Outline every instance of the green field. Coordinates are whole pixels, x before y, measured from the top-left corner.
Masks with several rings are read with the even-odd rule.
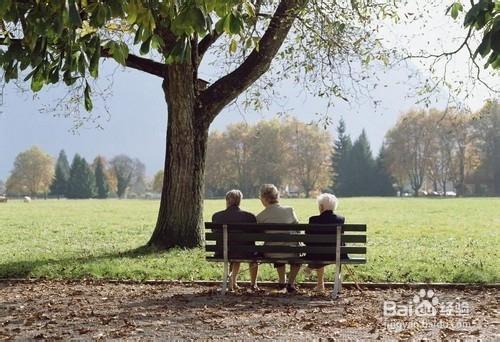
[[[146,243],[154,227],[159,201],[136,200],[39,200],[28,203],[13,201],[0,204],[0,277],[95,278],[204,280],[220,280],[222,272],[222,265],[205,262],[203,250],[174,250],[167,252],[151,252],[140,247]],[[500,244],[500,198],[488,198],[474,199],[350,198],[341,200],[338,212],[346,217],[349,223],[366,223],[368,227],[368,264],[352,267],[354,277],[348,275],[347,280],[391,282],[457,282],[486,283],[499,282],[500,276],[499,248]],[[282,202],[294,207],[301,222],[307,222],[309,215],[317,215],[315,200],[295,199]],[[223,200],[207,200],[205,206],[205,220],[214,212],[224,207]],[[270,265],[263,265],[260,272],[260,280],[274,280],[276,276]],[[262,209],[259,200],[244,200],[242,208],[257,213]],[[247,279],[246,265],[243,269],[242,279]]]

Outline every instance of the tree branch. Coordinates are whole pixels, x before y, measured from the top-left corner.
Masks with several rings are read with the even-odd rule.
[[[257,48],[254,49],[240,66],[232,72],[221,78],[198,96],[198,107],[201,113],[209,124],[214,119],[225,106],[235,99],[269,69],[272,61],[282,45],[290,30],[295,19],[299,12],[307,4],[308,0],[281,0],[266,31],[262,37]]]
[[[198,65],[204,55],[207,51],[217,40],[221,35],[214,30],[210,33],[208,34],[199,42],[198,47]]]
[[[131,54],[129,54],[126,60],[126,66],[131,68],[145,72],[159,77],[164,78],[166,74],[167,65],[145,58],[141,57]],[[101,48],[101,57],[106,58],[112,57],[109,49]],[[10,39],[10,44],[15,43],[22,44],[22,39]],[[0,37],[0,45],[8,45],[5,41],[6,37]]]
[[[440,58],[449,56],[454,55],[461,51],[467,45],[472,34],[473,27],[472,25],[469,29],[467,34],[464,40],[455,50],[443,52],[439,54],[417,55],[413,55],[405,56],[402,60],[398,61],[398,63],[405,60],[418,58],[419,59],[425,59],[434,58],[438,59]]]
[[[142,71],[159,77],[164,78],[166,74],[167,65],[145,58],[141,57],[131,54],[129,54],[126,60],[126,65],[127,67]],[[108,49],[101,49],[101,56],[106,58],[112,57]]]

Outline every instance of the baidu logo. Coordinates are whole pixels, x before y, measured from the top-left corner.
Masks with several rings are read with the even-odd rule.
[[[468,302],[441,302],[432,289],[427,290],[421,289],[411,300],[403,304],[392,301],[384,301],[383,306],[383,310],[384,316],[394,317],[392,316],[407,317],[413,316],[422,317],[431,317],[436,316],[439,312],[441,316],[453,316],[468,315],[470,310]]]

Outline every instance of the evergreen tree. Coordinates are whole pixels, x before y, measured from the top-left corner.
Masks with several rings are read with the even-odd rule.
[[[386,155],[385,147],[383,143],[375,162],[374,183],[374,195],[381,196],[395,196],[395,190],[393,186],[394,180],[390,174],[387,168]]]
[[[348,184],[349,172],[350,156],[352,148],[352,144],[350,136],[346,134],[346,128],[344,120],[341,119],[337,128],[337,137],[335,141],[332,157],[332,181],[333,185],[332,188],[335,194],[341,196],[345,196],[348,192]]]
[[[95,178],[94,174],[92,170],[84,158],[82,158],[76,153],[72,162],[66,197],[71,198],[77,199],[88,198],[94,197],[95,193]]]
[[[95,181],[97,194],[97,198],[99,198],[103,199],[108,197],[109,189],[109,188],[106,176],[104,171],[105,167],[104,162],[102,157],[98,156],[95,161],[94,163],[95,167]]]
[[[365,196],[374,194],[374,188],[375,178],[374,176],[375,166],[370,146],[364,129],[354,144],[353,144],[349,163],[348,164],[347,178],[346,182],[348,188],[344,195],[347,196]]]
[[[68,181],[70,174],[70,169],[67,157],[65,151],[61,150],[58,157],[56,164],[55,172],[55,176],[50,186],[50,195],[57,196],[58,198],[65,195],[66,193]]]

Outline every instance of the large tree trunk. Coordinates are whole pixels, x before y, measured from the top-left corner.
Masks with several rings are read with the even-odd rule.
[[[203,205],[204,171],[206,151],[208,136],[208,123],[198,117],[196,111],[192,69],[190,65],[171,65],[164,83],[164,89],[168,106],[168,118],[164,180],[159,213],[155,230],[149,242],[150,246],[161,249],[165,249],[177,246],[182,247],[193,247],[200,246],[203,241],[202,229],[203,221]]]
[[[202,244],[204,168],[209,125],[222,109],[234,100],[268,70],[273,60],[283,43],[296,17],[305,6],[308,0],[289,0],[280,1],[266,31],[259,42],[259,48],[252,51],[241,65],[205,89],[198,83],[197,68],[203,55],[215,40],[212,34],[202,39],[199,43],[193,42],[191,59],[181,64],[171,64],[166,69],[155,64],[149,66],[155,75],[164,77],[164,89],[168,106],[168,121],[165,172],[160,209],[155,230],[149,242],[150,246],[164,249],[176,246],[183,247],[194,247]],[[128,60],[132,66],[137,66],[136,61],[143,63],[142,59]]]

